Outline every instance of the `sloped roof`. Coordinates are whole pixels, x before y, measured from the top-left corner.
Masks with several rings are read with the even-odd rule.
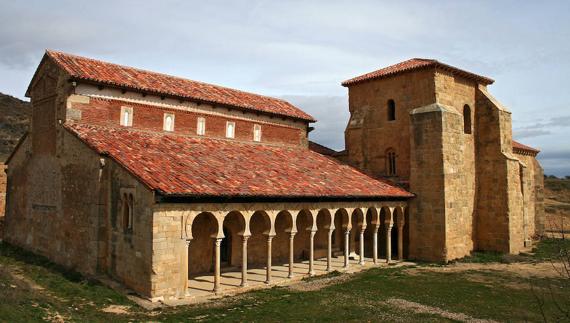
[[[494,83],[494,80],[445,64],[433,59],[414,58],[365,74],[352,78],[341,83],[344,87],[376,79],[392,76],[409,71],[432,67],[438,67],[477,81],[486,85]]]
[[[541,151],[537,149],[520,143],[514,140],[512,141],[513,151],[516,153],[524,153],[529,154],[535,156]]]
[[[333,156],[338,152],[330,148],[317,143],[313,141],[309,141],[309,149],[318,153],[323,154],[321,155]]]
[[[412,197],[412,194],[403,189],[365,175],[356,169],[303,147],[289,147],[231,141],[232,140],[199,138],[170,133],[145,131],[119,127],[107,127],[83,124],[64,124],[65,128],[100,154],[107,154],[150,188],[163,195],[205,197],[289,197],[340,198]]]
[[[211,104],[215,104],[247,110],[267,113],[278,116],[284,116],[311,122],[316,121],[313,117],[286,101],[279,99],[214,85],[163,74],[110,63],[60,52],[48,50],[45,54],[52,59],[70,75],[72,79],[88,81],[98,84],[112,86],[160,95],[169,96]]]

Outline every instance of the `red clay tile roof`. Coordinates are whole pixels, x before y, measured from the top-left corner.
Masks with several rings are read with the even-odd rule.
[[[98,153],[107,154],[149,187],[164,195],[180,195],[200,197],[330,197],[341,198],[412,197],[412,194],[403,189],[372,178],[347,165],[302,147],[287,147],[250,143],[244,143],[227,140],[190,137],[171,133],[151,132],[119,127],[114,128],[82,124],[65,124],[66,128]]]
[[[309,141],[309,149],[318,153],[323,154],[321,155],[334,156],[337,152],[337,151],[312,141]]]
[[[539,150],[529,146],[525,145],[513,140],[512,142],[513,150],[516,153],[523,153],[529,154],[535,156],[541,151]]]
[[[47,50],[46,55],[51,58],[74,79],[92,82],[103,85],[114,86],[144,92],[198,101],[205,103],[221,105],[259,112],[263,112],[279,116],[285,116],[312,122],[316,121],[313,117],[286,101],[279,99],[250,93],[228,88],[134,68],[54,51]]]
[[[431,67],[441,68],[477,81],[487,85],[495,82],[492,79],[482,76],[445,64],[433,59],[413,58],[378,70],[373,72],[367,73],[345,81],[341,83],[344,87],[356,84],[375,79],[383,78],[413,70]]]

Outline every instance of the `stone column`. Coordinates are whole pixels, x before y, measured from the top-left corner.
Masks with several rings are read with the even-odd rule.
[[[183,242],[185,243],[184,252],[185,253],[182,259],[184,263],[182,265],[182,271],[181,273],[183,281],[183,290],[182,297],[189,296],[189,287],[188,276],[189,258],[188,260],[189,247],[191,240],[187,239]]]
[[[327,264],[326,271],[328,272],[332,270],[332,263],[331,265],[332,259],[332,235],[334,231],[334,229],[329,229],[328,234],[327,256]]]
[[[391,260],[391,232],[393,225],[391,222],[386,224],[386,261],[388,264]]]
[[[215,241],[215,260],[214,281],[214,293],[218,294],[221,290],[221,275],[220,260],[221,252],[220,248],[221,246],[222,238],[216,238]]]
[[[373,263],[376,264],[378,263],[378,234],[379,226],[375,226],[374,228],[373,235]]]
[[[293,271],[294,265],[294,241],[295,233],[293,232],[290,233],[289,242],[289,269],[288,278],[292,278],[294,275]]]
[[[365,264],[364,257],[364,233],[365,229],[363,227],[360,231],[359,251],[360,255],[359,256],[359,263],[360,265],[364,265]]]
[[[248,286],[248,276],[247,272],[248,264],[248,242],[249,236],[244,235],[242,238],[242,280],[240,286],[244,287]]]
[[[310,276],[314,276],[315,275],[314,266],[314,237],[316,233],[316,231],[311,230],[310,233],[310,241],[309,260],[309,272],[308,272]]]
[[[345,231],[344,246],[344,269],[348,269],[349,267],[349,245],[350,233],[350,229],[346,229]]]
[[[267,258],[266,275],[266,279],[265,283],[270,285],[271,281],[271,274],[272,274],[271,270],[272,262],[271,263],[272,257],[272,242],[273,236],[268,234],[267,239]]]
[[[401,220],[398,224],[398,260],[402,261],[403,259],[403,234],[404,222],[402,221]]]

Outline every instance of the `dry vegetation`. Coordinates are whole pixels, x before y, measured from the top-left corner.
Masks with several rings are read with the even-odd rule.
[[[545,178],[545,209],[546,219],[545,223],[548,236],[563,237],[570,238],[570,178],[566,178],[562,179],[549,176]]]

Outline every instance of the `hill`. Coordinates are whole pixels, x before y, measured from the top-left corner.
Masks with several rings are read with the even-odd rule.
[[[30,103],[8,95],[0,93],[0,162],[4,162],[11,152],[23,134],[27,131],[31,115],[31,105]]]
[[[564,179],[552,177],[546,177],[544,181],[545,187],[545,199],[546,227],[548,231],[560,232],[562,228],[565,233],[570,233],[570,179],[568,178]]]

